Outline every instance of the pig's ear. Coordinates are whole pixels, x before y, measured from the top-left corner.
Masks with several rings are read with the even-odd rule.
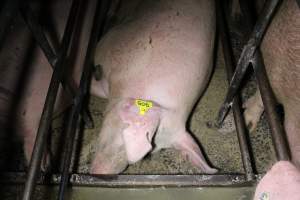
[[[201,169],[202,172],[209,174],[213,174],[217,172],[217,169],[213,168],[210,167],[206,161],[199,147],[190,134],[185,131],[181,133],[180,132],[179,137],[177,137],[173,144],[173,147],[178,150],[195,166],[200,169]]]
[[[152,150],[152,140],[155,133],[159,124],[160,118],[160,106],[154,105],[148,110],[145,113],[141,114],[139,108],[135,104],[134,100],[127,100],[123,105],[120,114],[120,116],[123,122],[129,125],[122,131],[122,135],[127,156],[129,163],[134,163],[142,159],[146,154]]]

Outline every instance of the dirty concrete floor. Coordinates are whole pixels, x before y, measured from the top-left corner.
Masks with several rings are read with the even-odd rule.
[[[200,100],[191,116],[188,128],[199,142],[212,165],[220,170],[221,173],[228,173],[232,172],[239,173],[243,173],[243,169],[237,136],[235,131],[227,133],[219,133],[216,129],[207,127],[208,122],[213,122],[216,118],[218,110],[224,98],[228,85],[226,80],[226,76],[223,57],[219,46],[217,56],[217,61],[215,65],[215,69],[208,87],[204,95]],[[123,173],[126,174],[188,174],[201,173],[182,157],[176,150],[170,149],[166,149],[159,152],[146,156],[142,161],[128,167]],[[95,125],[95,129],[85,129],[83,132],[82,146],[79,159],[78,172],[87,173],[95,150],[95,145],[96,138],[100,131],[103,114],[107,101],[96,97],[91,97],[89,106]],[[265,172],[268,167],[273,163],[275,158],[270,135],[265,118],[263,116],[257,128],[254,132],[249,134],[255,160],[256,170],[260,173]],[[243,99],[246,99],[253,94],[256,88],[255,81],[250,79],[243,92]],[[53,130],[61,130],[59,125],[60,117],[54,121]]]

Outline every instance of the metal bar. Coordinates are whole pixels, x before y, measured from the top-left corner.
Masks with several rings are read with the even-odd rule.
[[[1,50],[3,42],[5,38],[5,36],[10,25],[13,17],[15,16],[18,10],[19,4],[19,0],[6,0],[1,10],[0,11],[0,27],[1,25],[0,34],[0,50]]]
[[[37,178],[38,172],[40,171],[40,167],[43,154],[44,146],[45,146],[51,122],[50,118],[51,119],[58,90],[60,80],[62,76],[64,69],[65,60],[70,46],[70,42],[72,37],[75,23],[78,17],[79,10],[80,6],[79,7],[80,0],[74,0],[70,11],[67,24],[64,32],[63,39],[61,46],[61,52],[59,53],[58,60],[55,66],[54,71],[52,75],[50,84],[40,122],[31,159],[29,167],[28,176],[25,185],[23,196],[23,200],[30,200],[32,196],[35,186],[35,182]]]
[[[272,91],[266,72],[261,52],[259,49],[255,52],[252,64],[258,84],[264,106],[267,120],[269,124],[271,130],[273,143],[278,160],[289,160],[289,152],[287,142],[285,138],[285,132],[277,112],[276,111],[276,104],[275,97]],[[245,23],[244,24],[244,28],[246,28],[249,34],[254,25],[255,16],[250,13],[248,2],[244,0],[240,0],[240,3]]]
[[[124,187],[132,188],[141,187],[191,187],[214,186],[246,186],[252,185],[256,183],[256,181],[247,181],[244,175],[238,174],[229,174],[207,175],[101,175],[97,176],[84,174],[70,174],[70,183],[73,186],[89,186],[112,187],[117,187],[115,188]],[[25,182],[26,178],[26,173],[4,173],[0,175],[0,184],[21,184]],[[42,174],[37,181],[38,184],[43,185],[55,185],[59,184],[61,180],[61,176],[57,174],[50,175]],[[257,177],[261,177],[260,173]]]
[[[261,42],[264,34],[274,14],[276,9],[282,1],[280,0],[269,0],[264,7],[262,12],[256,24],[255,25],[253,30],[247,43],[244,47],[240,57],[235,71],[230,84],[225,100],[220,109],[216,123],[218,127],[220,127],[228,111],[232,105],[233,99],[240,87],[243,78],[245,74],[250,62],[252,62],[253,56]]]
[[[254,176],[249,147],[248,143],[246,126],[240,106],[241,106],[241,101],[239,93],[238,95],[234,97],[232,108],[235,121],[236,130],[240,148],[244,168],[247,180],[253,180]],[[217,19],[220,36],[221,41],[223,49],[225,64],[227,72],[227,78],[229,83],[233,75],[234,66],[235,66],[234,62],[234,58],[231,44],[230,43],[228,29],[228,24],[226,20],[225,21],[224,5],[221,4],[225,2],[221,0],[216,0],[217,12]]]
[[[34,14],[32,9],[27,4],[27,2],[23,2],[22,6],[21,7],[21,12],[25,21],[27,24],[35,39],[39,45],[50,64],[53,70],[57,61],[57,51],[53,50],[48,40],[43,31],[41,26],[37,20],[36,21],[37,18]],[[70,97],[74,98],[76,93],[77,88],[76,90],[68,81],[67,83],[63,77],[61,81],[63,87],[66,92]],[[87,113],[89,113],[87,109],[84,110],[83,118],[85,123],[88,128],[92,128],[94,127],[93,122],[90,115]],[[72,80],[71,80],[71,82],[76,82]]]
[[[74,99],[72,108],[67,126],[66,145],[64,157],[63,162],[63,171],[61,180],[59,188],[59,192],[58,199],[63,200],[64,198],[65,191],[67,187],[70,176],[69,172],[71,163],[72,154],[73,154],[72,150],[74,149],[74,144],[76,129],[78,122],[79,118],[79,114],[82,109],[82,105],[84,97],[88,94],[88,90],[91,77],[92,69],[92,62],[97,44],[98,38],[100,32],[103,28],[105,15],[107,11],[108,5],[108,1],[107,0],[103,1],[98,1],[97,4],[95,14],[93,20],[93,25],[87,49],[84,65],[83,71],[80,82],[79,91]]]
[[[257,52],[254,57],[252,65],[253,65],[254,70],[255,74],[258,84],[264,106],[266,117],[270,127],[273,143],[275,149],[277,160],[290,160],[290,157],[288,145],[285,136],[285,132],[282,123],[278,114],[276,111],[276,102],[266,74],[261,53]]]

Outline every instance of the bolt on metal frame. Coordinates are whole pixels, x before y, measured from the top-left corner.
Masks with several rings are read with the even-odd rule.
[[[73,0],[71,9],[61,45],[61,51],[55,53],[51,48],[47,40],[28,7],[22,5],[21,10],[24,17],[34,36],[50,63],[54,67],[54,71],[51,81],[34,148],[28,172],[28,174],[22,173],[12,173],[12,172],[1,174],[0,183],[25,183],[25,187],[23,200],[31,200],[36,184],[60,184],[58,199],[64,199],[64,193],[67,185],[90,186],[123,187],[156,187],[160,186],[177,187],[200,186],[233,186],[252,185],[256,180],[257,174],[255,174],[251,160],[251,154],[247,139],[247,132],[241,111],[239,97],[234,97],[236,93],[237,89],[232,90],[233,80],[229,90],[231,96],[227,99],[233,109],[238,138],[241,151],[245,174],[188,175],[96,175],[70,174],[70,163],[74,141],[74,137],[77,125],[82,108],[83,99],[87,94],[87,90],[91,74],[90,61],[93,55],[98,34],[103,28],[103,21],[108,5],[107,1],[99,1],[97,5],[92,32],[89,41],[88,49],[84,65],[84,71],[80,83],[80,89],[73,93],[73,103],[67,126],[67,131],[66,138],[67,142],[64,157],[63,171],[62,175],[56,174],[51,175],[50,179],[46,178],[46,174],[40,173],[40,168],[44,147],[49,129],[54,104],[57,93],[59,83],[62,78],[62,73],[64,69],[63,63],[67,55],[71,39],[78,15],[80,7],[81,0]],[[246,47],[252,50],[247,59],[240,58],[237,68],[244,67],[251,61],[255,70],[265,107],[267,116],[270,121],[274,144],[279,160],[283,160],[288,159],[287,146],[283,139],[284,137],[283,131],[278,118],[274,109],[275,104],[265,72],[261,56],[257,47],[260,44],[263,34],[259,34],[261,38],[247,44],[244,49],[242,56],[247,54]],[[224,1],[216,0],[217,10],[218,26],[222,42],[224,55],[227,71],[228,79],[237,77],[236,70],[233,76],[233,70],[234,62],[232,54],[232,48],[229,41],[223,5]],[[257,33],[264,33],[267,27],[261,24],[268,24],[279,1],[277,0],[269,0],[252,33],[251,37],[257,37]],[[9,24],[9,18],[0,15],[0,20],[1,24]],[[248,23],[244,24],[251,30],[252,24],[249,13],[246,14]],[[241,0],[241,4],[243,12],[249,12],[243,1]],[[6,11],[10,11],[10,15],[18,10],[13,7]],[[5,34],[0,34],[0,41],[3,41]],[[240,82],[234,85],[239,87]]]

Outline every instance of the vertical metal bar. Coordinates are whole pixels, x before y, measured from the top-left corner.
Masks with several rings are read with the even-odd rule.
[[[58,199],[63,200],[65,195],[64,195],[69,181],[70,175],[70,171],[69,173],[71,163],[72,153],[74,143],[77,124],[78,124],[79,114],[82,109],[83,100],[87,93],[89,86],[91,76],[92,68],[92,62],[94,55],[97,43],[98,37],[103,28],[104,24],[105,15],[107,11],[108,5],[108,1],[107,0],[103,1],[98,1],[97,4],[96,10],[93,21],[93,25],[87,49],[84,65],[84,67],[80,82],[79,90],[76,96],[73,100],[73,104],[69,119],[67,126],[66,145],[63,162],[63,171],[61,180],[59,188],[59,192]]]
[[[78,12],[80,7],[79,3],[82,2],[79,0],[74,0],[70,11],[67,24],[64,32],[63,39],[61,47],[61,51],[58,57],[58,60],[51,78],[51,80],[44,107],[40,121],[39,127],[36,138],[32,155],[24,191],[23,194],[23,200],[30,200],[32,196],[36,183],[37,176],[40,170],[40,166],[43,154],[44,146],[46,142],[51,122],[50,118],[51,119],[58,90],[59,86],[59,83],[63,73],[66,56],[68,52],[70,46],[70,42],[72,37],[75,23],[78,17]]]
[[[0,11],[0,27],[1,25],[0,32],[0,51],[5,37],[5,33],[6,35],[9,26],[10,26],[12,18],[15,16],[18,10],[19,4],[19,0],[6,0],[1,10]]]
[[[272,135],[272,138],[278,160],[289,160],[289,152],[287,142],[285,138],[285,132],[277,112],[276,111],[276,104],[275,97],[273,93],[268,79],[263,61],[262,55],[259,49],[255,52],[252,63],[259,88],[266,113],[266,117],[270,127]],[[249,34],[254,25],[255,16],[251,14],[247,0],[240,0],[240,3],[244,18],[245,24],[244,22],[245,29],[246,27]]]
[[[240,87],[243,78],[249,65],[249,64],[253,57],[255,52],[256,51],[271,20],[274,13],[281,2],[281,0],[268,0],[265,5],[261,14],[251,33],[250,38],[247,43],[244,47],[240,57],[235,71],[231,81],[229,89],[224,102],[222,105],[218,115],[217,122],[217,126],[221,125],[228,111],[232,105],[232,101],[237,92]]]
[[[234,98],[232,107],[233,111],[238,139],[241,152],[242,159],[245,172],[247,181],[254,180],[254,176],[253,169],[251,159],[250,152],[247,139],[247,131],[242,113],[241,108],[240,109],[241,103],[240,96],[238,95]],[[217,22],[219,30],[222,45],[223,49],[224,58],[227,72],[227,78],[229,83],[232,78],[235,64],[234,63],[234,58],[232,49],[229,38],[228,27],[227,21],[225,19],[224,6],[222,5],[223,1],[221,0],[216,0],[217,12]]]

